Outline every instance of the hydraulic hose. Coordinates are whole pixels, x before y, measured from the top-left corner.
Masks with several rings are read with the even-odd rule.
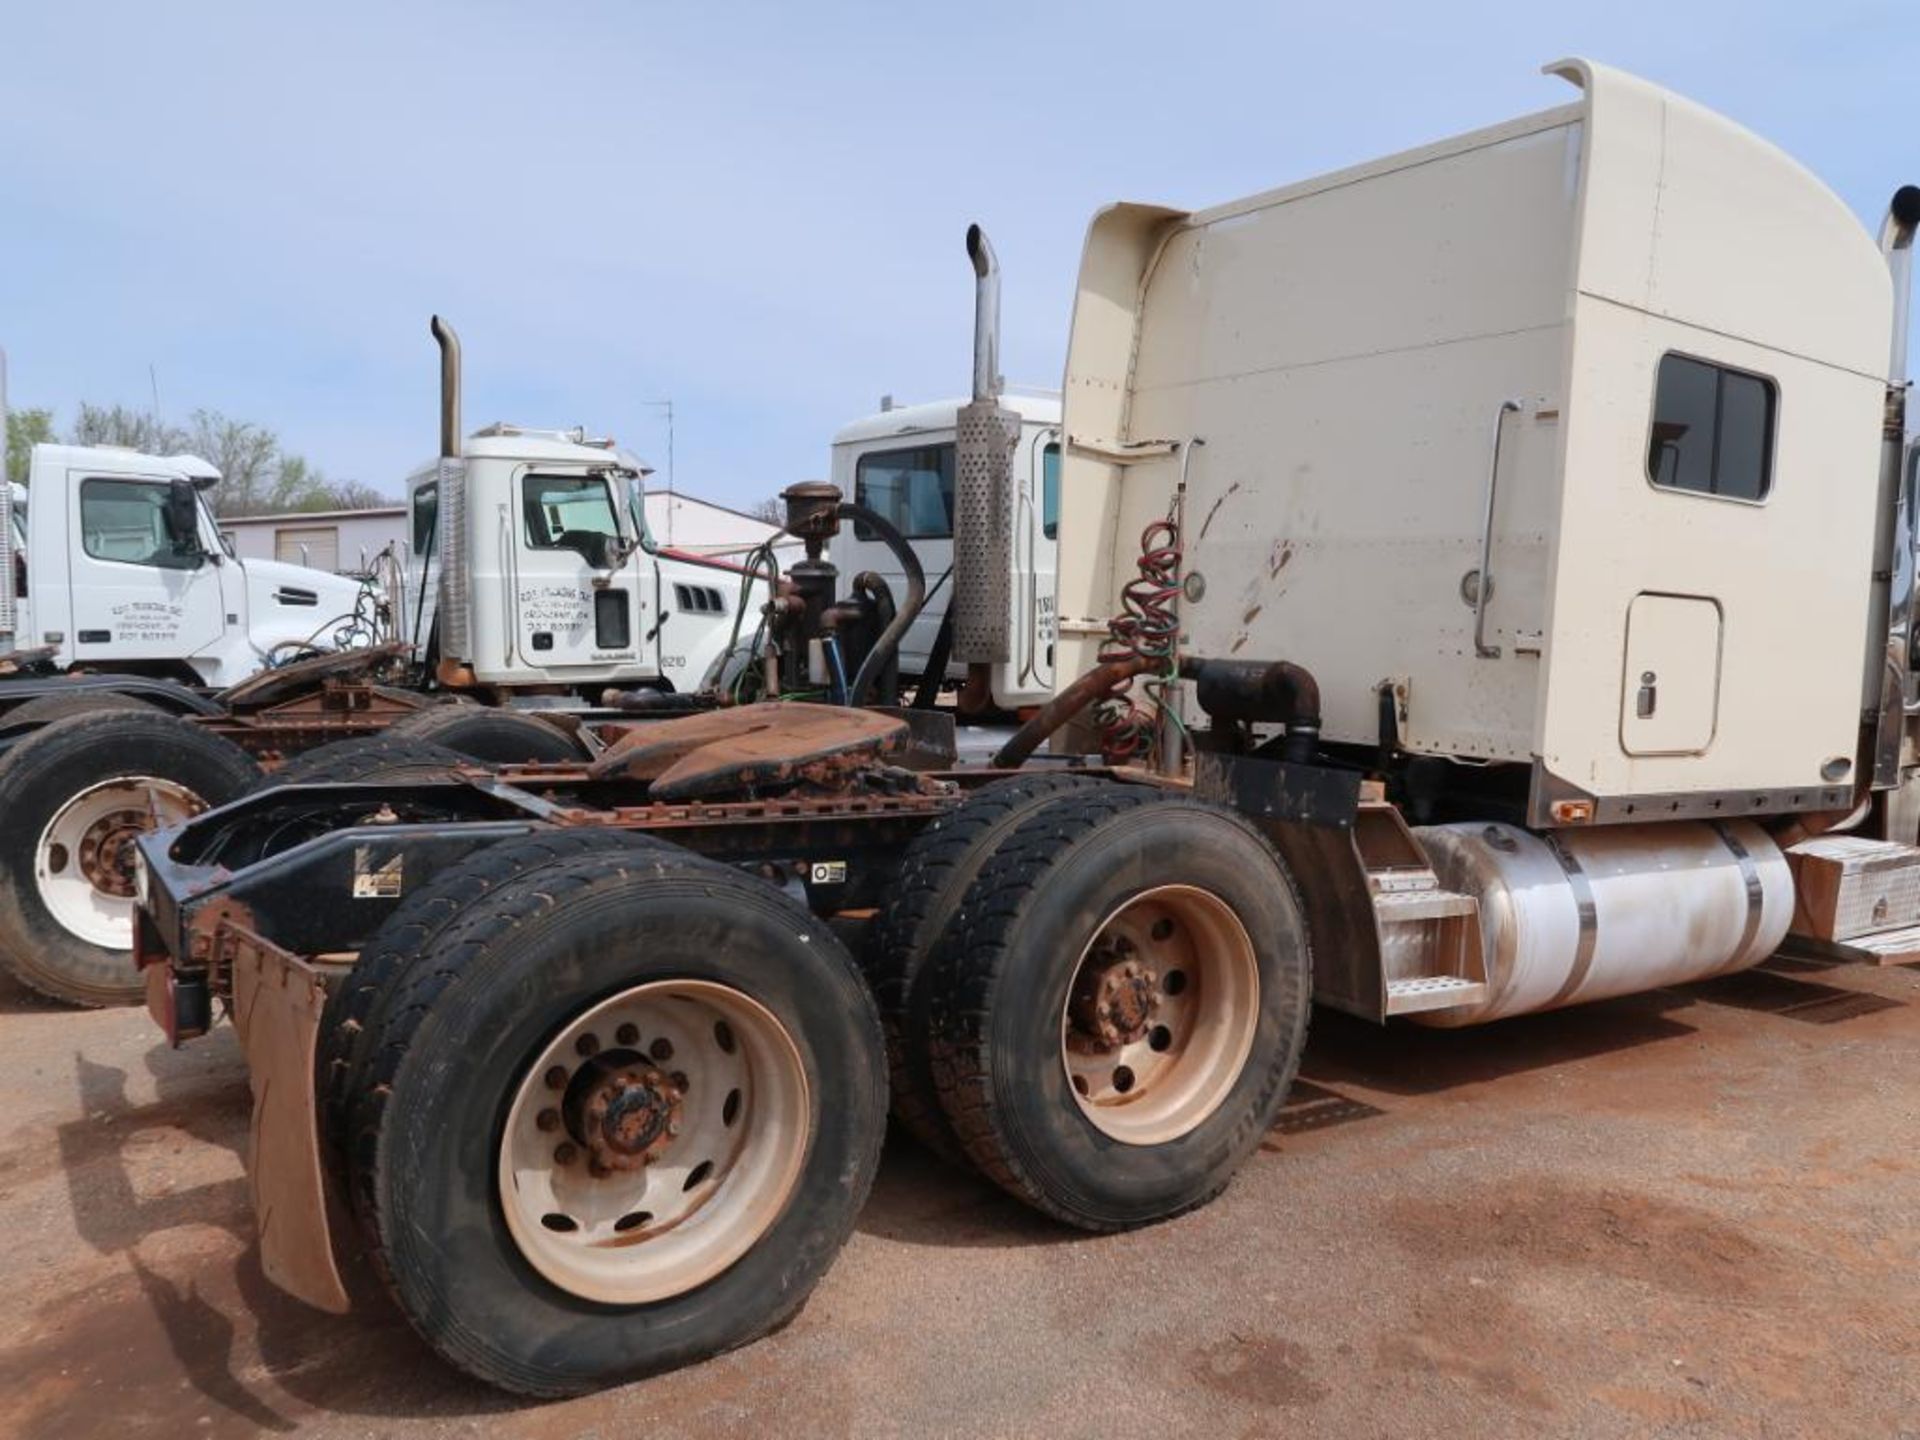
[[[856,520],[876,532],[901,563],[907,582],[907,591],[904,601],[860,665],[849,688],[847,703],[853,707],[864,704],[869,690],[897,651],[908,629],[923,607],[927,594],[924,571],[917,556],[897,529],[887,520],[870,509],[853,502],[840,501],[836,513],[840,519]]]

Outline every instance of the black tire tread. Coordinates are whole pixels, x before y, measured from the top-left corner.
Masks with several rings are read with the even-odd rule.
[[[394,1278],[386,1218],[382,1210],[375,1176],[389,1094],[417,1031],[439,1000],[481,953],[569,902],[599,879],[645,865],[664,878],[678,871],[680,878],[698,883],[707,875],[728,886],[746,880],[734,870],[664,843],[653,852],[631,851],[580,856],[520,875],[520,884],[500,886],[442,934],[427,963],[410,968],[371,1038],[372,1048],[351,1107],[350,1198],[376,1272],[429,1344],[457,1367],[520,1393],[547,1396],[574,1393],[576,1388],[556,1389],[535,1371],[504,1371],[478,1339],[452,1320],[432,1326],[413,1314]],[[875,1134],[870,1162],[849,1177],[851,1204],[837,1233],[820,1238],[834,1253],[845,1242],[868,1195],[877,1166],[879,1136]],[[739,1346],[778,1328],[796,1313],[808,1295],[805,1290],[782,1297],[752,1333],[738,1337]],[[877,1056],[881,1043],[877,1015],[868,1007],[871,1046]],[[872,1096],[874,1113],[884,1113],[884,1094]],[[769,888],[758,892],[777,902],[783,898]]]
[[[264,779],[258,788],[263,789],[286,784],[379,782],[386,780],[429,780],[446,777],[461,767],[472,768],[481,763],[445,746],[410,737],[381,734],[333,741],[298,754]]]
[[[565,763],[583,760],[585,752],[576,738],[534,715],[467,703],[428,705],[393,723],[388,734],[434,744],[492,765],[512,763]]]
[[[1083,795],[1065,797],[1033,813],[1007,837],[982,869],[962,907],[967,920],[936,953],[930,1063],[936,1091],[953,1135],[976,1168],[1015,1197],[1055,1219],[1084,1230],[1112,1232],[1134,1227],[1125,1223],[1104,1222],[1059,1205],[1005,1144],[994,1122],[992,1086],[985,1043],[988,1013],[1003,1000],[997,992],[1020,907],[1043,872],[1062,862],[1114,816],[1146,804],[1194,806],[1230,817],[1245,830],[1251,840],[1272,852],[1265,838],[1238,816],[1202,802],[1144,787],[1114,786]],[[1291,1085],[1304,1042],[1309,1005],[1302,1003],[1297,1042],[1286,1050],[1281,1094]],[[1217,1184],[1162,1220],[1201,1207],[1227,1188],[1230,1173]]]
[[[159,707],[145,700],[116,691],[89,688],[68,693],[47,693],[28,700],[0,715],[0,721],[10,725],[32,723],[43,725],[75,715],[134,711],[163,713]]]
[[[938,1156],[962,1164],[966,1156],[952,1133],[934,1087],[927,1054],[925,1023],[927,965],[943,934],[959,922],[968,889],[1000,840],[1036,807],[1102,782],[1095,777],[1069,771],[1040,771],[984,786],[919,834],[906,849],[890,895],[864,950],[864,966],[886,1033],[892,1116],[908,1133]]]
[[[156,768],[155,757],[167,750],[186,751],[211,771],[217,783],[200,799],[217,807],[247,792],[261,774],[258,763],[235,743],[194,722],[145,705],[136,709],[116,708],[96,709],[49,722],[8,749],[0,759],[0,813],[9,816],[9,824],[38,828],[23,812],[23,793],[48,775],[60,773],[99,754],[109,754],[122,775]],[[0,878],[0,967],[34,991],[66,1003],[94,1007],[138,1003],[145,990],[128,959],[129,984],[107,988],[50,974],[42,960],[46,943],[32,935],[33,926],[19,892],[34,886],[31,856]],[[97,778],[107,779],[117,770],[107,766]]]
[[[315,1082],[323,1140],[337,1177],[344,1183],[348,1132],[348,1098],[357,1088],[357,1077],[366,1060],[366,1039],[380,999],[396,975],[431,946],[446,929],[489,894],[533,870],[591,853],[657,848],[666,843],[639,832],[594,828],[543,831],[498,843],[438,872],[401,902],[360,953],[350,973],[328,992],[316,1049]]]

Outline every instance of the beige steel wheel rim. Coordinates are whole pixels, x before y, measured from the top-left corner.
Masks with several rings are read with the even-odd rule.
[[[1218,1109],[1235,1085],[1251,1052],[1259,1018],[1259,969],[1251,936],[1231,906],[1209,891],[1183,884],[1151,888],[1128,900],[1105,919],[1077,960],[1061,1016],[1061,1057],[1070,1089],[1083,1115],[1102,1133],[1121,1143],[1145,1146],[1167,1143],[1193,1131]]]
[[[200,796],[178,783],[150,776],[128,776],[92,785],[70,798],[47,822],[36,845],[33,874],[40,898],[55,921],[82,941],[111,951],[132,949],[138,859],[134,843],[139,835],[179,824],[207,808]]]
[[[507,1227],[520,1253],[544,1278],[575,1296],[607,1304],[644,1304],[683,1294],[723,1273],[753,1248],[781,1214],[800,1176],[808,1147],[810,1100],[804,1062],[788,1030],[767,1008],[729,985],[689,979],[648,982],[601,1001],[566,1024],[520,1078],[498,1145],[497,1184]]]

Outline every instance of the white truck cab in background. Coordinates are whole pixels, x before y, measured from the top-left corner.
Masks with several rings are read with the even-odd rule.
[[[596,696],[603,687],[655,686],[682,692],[695,691],[729,642],[749,578],[741,567],[658,547],[645,527],[643,481],[650,468],[612,443],[578,431],[539,430],[496,422],[462,438],[459,425],[459,346],[452,330],[436,318],[432,329],[442,348],[442,454],[406,479],[410,532],[400,630],[420,657],[432,659],[434,680],[452,689],[557,686]],[[750,628],[766,598],[763,582],[744,613]]]
[[[843,494],[889,519],[915,549],[925,569],[930,597],[901,644],[902,677],[924,676],[939,644],[953,591],[957,417],[966,400],[956,399],[884,409],[842,428],[833,439],[831,479]],[[1007,711],[1043,703],[1053,694],[1060,399],[1048,391],[1005,394],[1001,402],[1019,416],[1020,428],[1007,504],[1005,608],[1010,645],[1005,659],[991,663],[991,703]],[[880,574],[898,597],[906,584],[898,563],[881,539],[856,522],[833,545],[833,560],[846,584],[864,570]],[[946,679],[965,680],[967,664],[949,654],[942,666]]]
[[[263,668],[277,645],[329,648],[332,631],[353,617],[363,586],[353,580],[280,562],[236,559],[221,536],[204,494],[221,477],[206,461],[190,456],[156,457],[118,448],[41,444],[32,450],[28,487],[6,486],[0,539],[0,653],[42,651],[44,661],[60,669],[84,668],[165,676],[214,687],[228,686]]]

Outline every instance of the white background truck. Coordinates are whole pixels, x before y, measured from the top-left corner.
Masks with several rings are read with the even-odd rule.
[[[389,600],[401,641],[243,678],[278,640],[324,642],[364,598],[355,581],[275,563],[229,558],[195,489],[206,467],[112,451],[39,449],[28,511],[28,599],[38,631],[65,635],[79,661],[147,666],[226,687],[216,693],[134,680],[0,682],[37,696],[0,724],[0,814],[0,963],[37,990],[78,1003],[132,1003],[142,991],[132,967],[132,837],[241,794],[268,764],[327,741],[381,732],[493,762],[584,758],[579,734],[536,717],[595,714],[608,691],[691,691],[726,647],[743,600],[749,625],[767,590],[736,566],[654,548],[644,529],[639,461],[581,435],[494,424],[469,439],[460,435],[458,339],[436,320],[442,351],[442,456],[407,480],[413,545]],[[32,730],[47,714],[28,705],[89,710]],[[123,692],[151,703],[101,710]]]
[[[661,548],[646,531],[642,483],[650,468],[605,440],[496,422],[462,439],[459,420],[460,354],[457,337],[436,316],[432,329],[442,348],[442,454],[406,479],[410,532],[402,627],[436,684],[464,692],[552,685],[594,700],[605,687],[695,691],[726,647],[749,577],[741,566]]]
[[[922,677],[937,659],[942,680],[964,682],[958,699],[963,713],[1012,712],[1043,703],[1054,691],[1054,589],[1058,535],[1060,401],[1054,392],[1004,392],[997,370],[999,301],[997,261],[978,226],[967,234],[976,276],[975,400],[997,396],[1015,420],[1006,462],[962,488],[957,447],[959,416],[967,401],[949,400],[885,409],[842,428],[834,437],[830,477],[841,492],[886,517],[913,546],[926,572],[930,595],[901,647],[902,677]],[[905,579],[887,546],[865,526],[855,525],[835,543],[832,557],[846,582],[871,569],[900,594]],[[964,588],[970,596],[961,606],[974,620],[958,634],[948,622],[954,599]],[[970,548],[958,564],[957,528]]]
[[[273,561],[239,561],[222,539],[204,495],[221,477],[211,465],[193,456],[156,457],[121,448],[41,444],[31,450],[28,487],[10,483],[0,488],[0,655],[40,668],[151,676],[214,688],[230,685],[266,666],[275,650],[332,649],[337,631],[365,617],[372,604],[359,582]],[[0,351],[0,429],[7,414],[5,354]],[[25,700],[35,688],[28,684],[0,692]]]
[[[231,685],[267,665],[276,648],[331,649],[335,631],[354,620],[364,587],[355,580],[280,562],[236,559],[225,547],[203,493],[220,479],[208,464],[190,456],[154,457],[112,447],[34,446],[28,488],[8,495],[13,522],[0,531],[0,561],[13,584],[0,588],[0,649],[43,652],[54,667],[163,677],[215,688]]]

